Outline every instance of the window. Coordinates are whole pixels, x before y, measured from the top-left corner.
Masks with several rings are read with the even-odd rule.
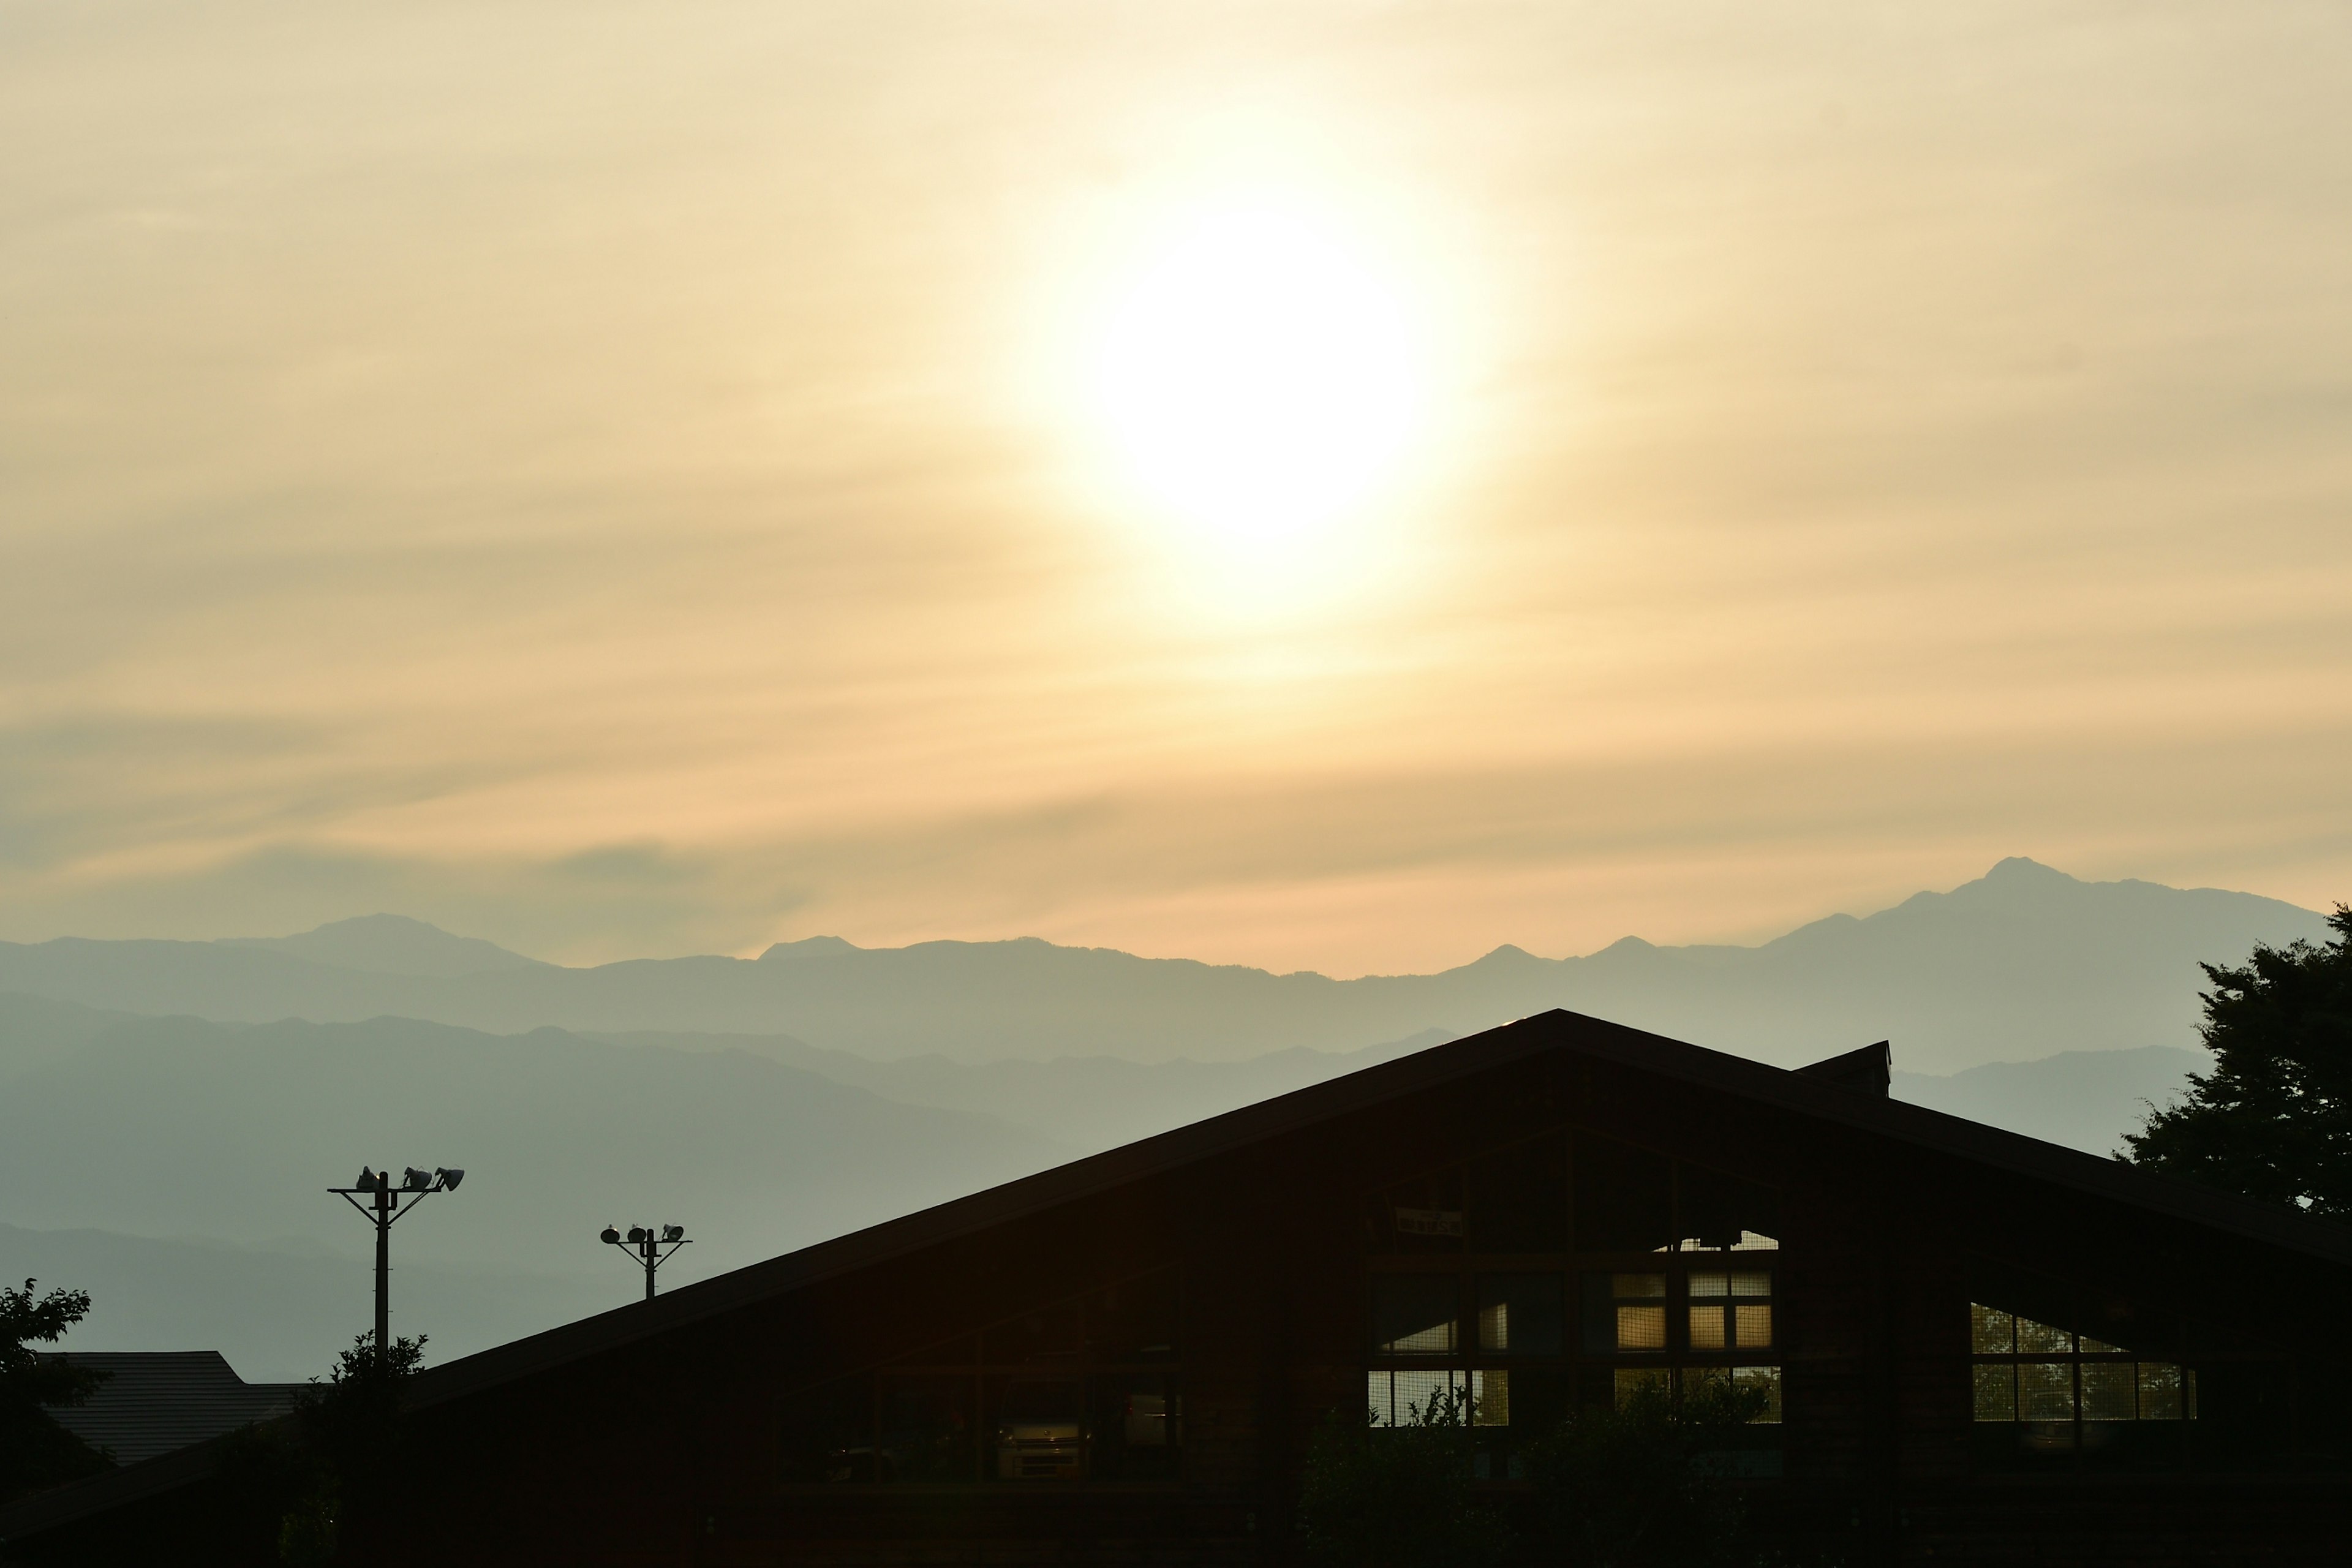
[[[1559,1274],[1487,1274],[1477,1276],[1478,1350],[1488,1355],[1547,1358],[1560,1356],[1565,1349],[1564,1279]]]
[[[1454,1355],[1459,1348],[1458,1323],[1460,1277],[1451,1272],[1426,1274],[1381,1274],[1371,1277],[1370,1336],[1372,1353],[1382,1356]]]
[[[1662,1354],[1667,1350],[1667,1275],[1663,1272],[1596,1272],[1584,1275],[1584,1351],[1593,1355]]]
[[[1767,1268],[1722,1270],[1693,1270],[1687,1277],[1687,1324],[1689,1347],[1694,1351],[1762,1350],[1773,1345],[1772,1272]]]
[[[1979,1463],[1996,1468],[2083,1462],[2166,1466],[2185,1461],[2180,1427],[2197,1418],[2197,1372],[2175,1358],[2148,1359],[2122,1345],[2003,1306],[1976,1300],[1969,1307],[1972,1414],[1979,1431]]]
[[[1781,1215],[1776,1189],[1595,1134],[1569,1130],[1519,1142],[1367,1195],[1364,1211],[1367,1251],[1389,1259],[1370,1271],[1365,1340],[1367,1404],[1380,1424],[1402,1424],[1452,1390],[1473,1402],[1477,1475],[1490,1479],[1523,1474],[1528,1445],[1553,1432],[1576,1400],[1604,1405],[1649,1385],[1678,1400],[1717,1380],[1759,1390],[1765,1408],[1741,1457],[1741,1474],[1778,1474],[1781,1343],[1787,1330],[1774,1288]]]
[[[1087,1479],[1152,1480],[1177,1479],[1181,1436],[1176,1270],[1167,1268],[1035,1310],[898,1358],[878,1370],[787,1397],[782,1415],[782,1479],[801,1484],[1066,1484]]]

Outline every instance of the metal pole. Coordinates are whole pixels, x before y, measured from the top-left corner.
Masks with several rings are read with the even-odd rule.
[[[656,1232],[652,1227],[646,1227],[646,1239],[642,1245],[646,1279],[646,1300],[652,1301],[656,1292],[656,1271],[657,1267]]]
[[[388,1343],[388,1230],[391,1220],[391,1197],[388,1176],[380,1176],[375,1196],[374,1222],[376,1226],[374,1342],[381,1365],[385,1355]]]

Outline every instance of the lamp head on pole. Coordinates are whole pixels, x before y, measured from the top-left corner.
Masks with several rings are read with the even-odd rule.
[[[685,1237],[684,1226],[672,1224],[662,1226],[661,1240],[666,1244],[681,1242]]]
[[[600,1241],[611,1245],[619,1245],[622,1240],[621,1233],[614,1226],[609,1225],[600,1232]]]
[[[626,1233],[626,1240],[632,1244],[642,1244],[648,1239],[649,1233],[643,1227],[633,1226]]]

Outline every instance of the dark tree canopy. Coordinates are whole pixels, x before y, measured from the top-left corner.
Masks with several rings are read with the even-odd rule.
[[[2242,967],[2202,966],[2214,989],[2204,995],[2203,1042],[2215,1057],[2211,1071],[2191,1077],[2189,1094],[2177,1105],[2150,1111],[2141,1133],[2126,1135],[2130,1162],[2254,1197],[2286,1204],[2324,1217],[2352,1220],[2352,908],[2339,905],[2329,922],[2336,936],[2321,947],[2299,941],[2281,949],[2259,945]]]
[[[0,1286],[0,1500],[104,1468],[109,1460],[56,1423],[48,1409],[82,1404],[104,1379],[104,1374],[74,1366],[65,1357],[44,1354],[34,1347],[54,1344],[90,1310],[88,1293],[57,1288],[37,1296],[35,1280],[27,1279],[21,1289]]]

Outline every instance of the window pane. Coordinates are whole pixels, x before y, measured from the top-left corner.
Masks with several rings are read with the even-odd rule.
[[[1751,1251],[1774,1250],[1778,1248],[1779,1243],[1775,1236],[1750,1230],[1743,1230],[1739,1238],[1733,1245],[1732,1251]]]
[[[1462,1370],[1399,1370],[1393,1373],[1393,1418],[1396,1425],[1417,1424],[1430,1415],[1443,1412],[1455,1399],[1468,1394],[1467,1376]]]
[[[2080,1339],[2079,1349],[2082,1354],[2112,1354],[2124,1353],[2122,1347],[2086,1336]]]
[[[1510,1375],[1507,1370],[1473,1371],[1471,1374],[1471,1393],[1475,1425],[1482,1426],[1511,1426]]]
[[[1734,1307],[1735,1325],[1735,1344],[1740,1348],[1764,1348],[1772,1344],[1772,1308],[1768,1305],[1742,1305]]]
[[[1665,1347],[1665,1309],[1662,1306],[1621,1306],[1616,1309],[1615,1348],[1620,1351],[1645,1352],[1663,1351]]]
[[[1662,1250],[1674,1242],[1670,1164],[1664,1157],[1591,1134],[1579,1134],[1574,1141],[1574,1212],[1576,1248],[1588,1252]]]
[[[1458,1167],[1393,1187],[1370,1199],[1367,1215],[1370,1248],[1376,1252],[1412,1254],[1462,1251],[1466,1229],[1462,1171]]]
[[[1179,1431],[1179,1402],[1168,1377],[1149,1373],[1109,1374],[1094,1381],[1091,1391],[1094,1414],[1089,1426],[1087,1467],[1089,1475],[1103,1479],[1174,1479]]]
[[[881,1427],[877,1460],[883,1479],[922,1482],[971,1481],[974,1479],[975,1434],[972,1417],[973,1381],[970,1376],[900,1376],[885,1377],[881,1392]]]
[[[1728,1348],[1725,1308],[1719,1305],[1693,1305],[1688,1308],[1689,1343],[1693,1350],[1717,1350]]]
[[[2179,1420],[2182,1415],[2180,1367],[2170,1363],[2137,1363],[2137,1414],[2140,1420]]]
[[[1557,1356],[1565,1351],[1564,1278],[1556,1274],[1480,1275],[1477,1283],[1479,1301],[1479,1341],[1482,1351],[1526,1356]]]
[[[1613,1387],[1616,1405],[1622,1408],[1641,1390],[1647,1389],[1664,1392],[1671,1388],[1669,1370],[1660,1367],[1630,1368],[1621,1367],[1614,1370]]]
[[[1736,1386],[1742,1389],[1761,1388],[1768,1396],[1764,1412],[1755,1419],[1760,1423],[1776,1424],[1781,1421],[1781,1369],[1778,1366],[1759,1366],[1751,1365],[1733,1368],[1733,1378]]]
[[[982,1336],[982,1356],[987,1363],[998,1365],[1043,1361],[1072,1362],[1082,1354],[1084,1344],[1084,1311],[1079,1302],[1066,1302],[1039,1310],[987,1330]]]
[[[1452,1274],[1374,1274],[1370,1279],[1371,1344],[1375,1354],[1450,1354],[1455,1352],[1459,1277]]]
[[[1178,1277],[1175,1269],[1166,1269],[1117,1285],[1098,1293],[1089,1304],[1087,1332],[1091,1357],[1098,1362],[1161,1362],[1174,1358],[1178,1309]]]
[[[1978,1363],[1974,1369],[1974,1418],[1980,1422],[2009,1422],[2016,1419],[2016,1382],[2014,1366],[2009,1363]]]
[[[2080,1366],[2082,1416],[2085,1421],[2126,1421],[2136,1419],[2137,1404],[2134,1363],[2126,1362],[2084,1362]]]
[[[782,1405],[780,1444],[783,1478],[793,1482],[869,1483],[877,1479],[873,1435],[875,1391],[872,1377],[859,1376],[793,1395]]]
[[[2023,1419],[2031,1421],[2071,1420],[2075,1413],[2072,1362],[2038,1363],[2021,1363],[2018,1367],[2021,1412]]]
[[[1611,1276],[1612,1294],[1619,1300],[1662,1298],[1666,1294],[1666,1278],[1664,1274],[1638,1273],[1618,1273]]]
[[[1373,1426],[1389,1426],[1394,1424],[1391,1379],[1393,1374],[1386,1370],[1374,1370],[1367,1373],[1366,1401]]]
[[[2068,1353],[2074,1350],[2073,1336],[2069,1331],[2021,1316],[2015,1319],[2018,1352],[2028,1354]]]
[[[1081,1480],[1086,1449],[1086,1408],[1081,1382],[1074,1378],[1023,1377],[989,1380],[990,1479],[1013,1481]]]
[[[1730,1277],[1730,1294],[1738,1297],[1769,1297],[1772,1294],[1771,1275],[1768,1270],[1734,1272]]]
[[[2010,1312],[1973,1302],[1970,1307],[1971,1320],[1971,1348],[1977,1353],[2009,1353],[2015,1350],[2014,1318]]]
[[[1719,1298],[1729,1295],[1731,1276],[1717,1272],[1693,1272],[1688,1278],[1688,1294],[1695,1298]]]

